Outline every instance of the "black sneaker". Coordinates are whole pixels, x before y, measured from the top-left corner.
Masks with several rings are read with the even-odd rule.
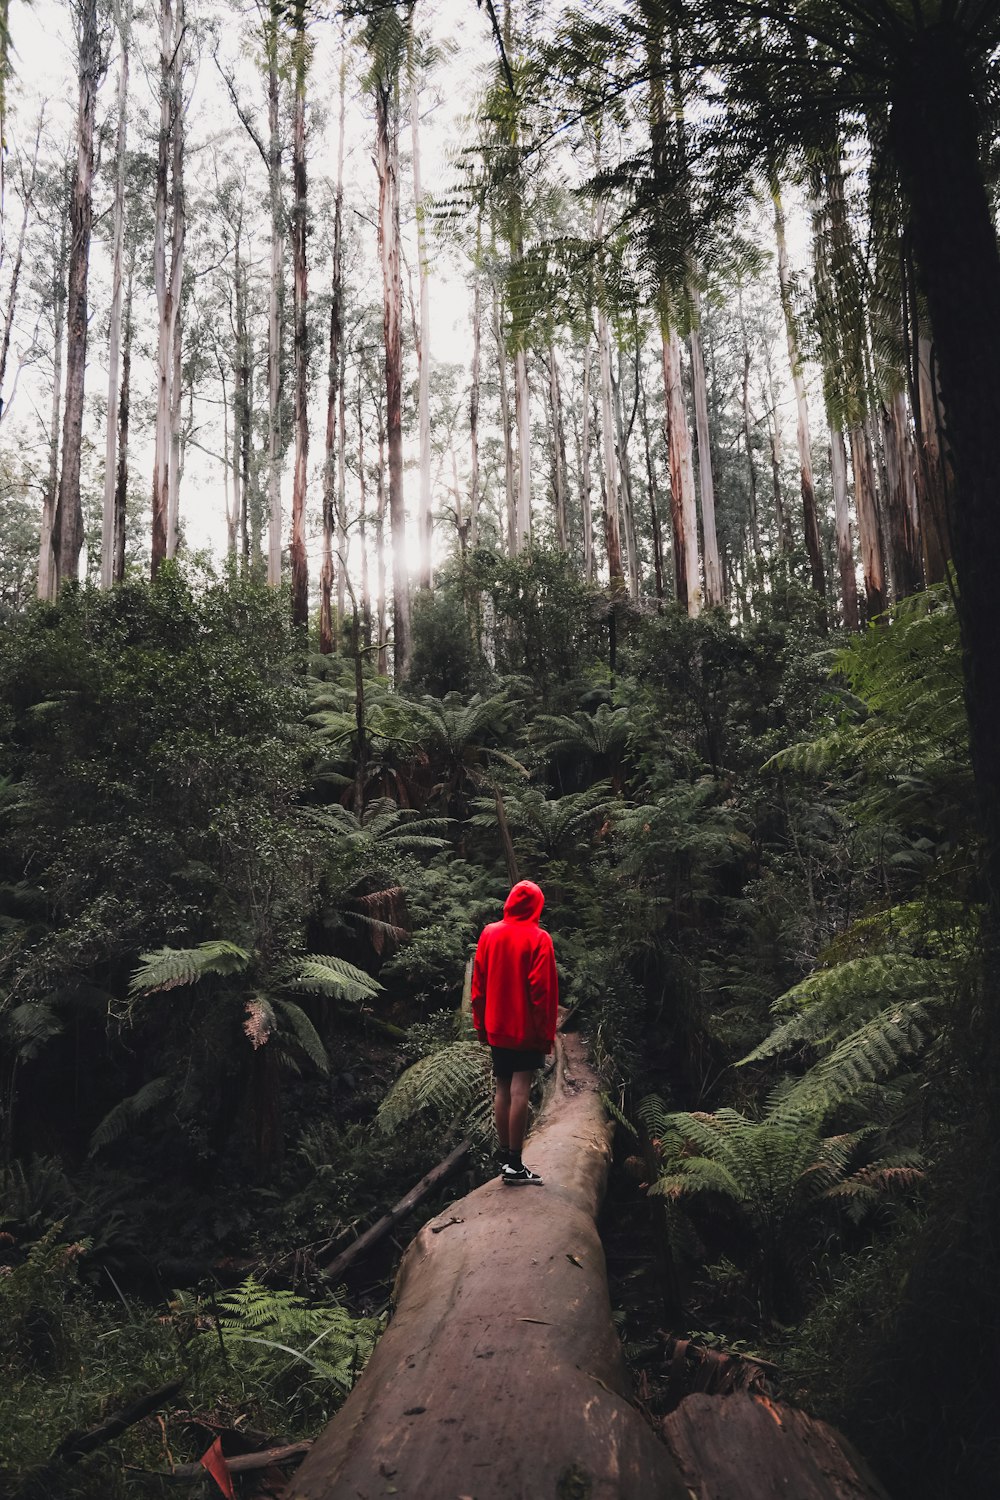
[[[506,1164],[501,1170],[501,1180],[508,1185],[542,1185],[543,1179],[524,1165],[518,1169]]]

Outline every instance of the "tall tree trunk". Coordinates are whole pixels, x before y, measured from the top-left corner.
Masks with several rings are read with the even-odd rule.
[[[264,30],[267,61],[268,138],[267,157],[270,221],[270,266],[268,320],[268,551],[267,584],[277,589],[281,582],[283,523],[282,519],[280,462],[281,444],[280,419],[281,395],[281,331],[284,224],[282,196],[282,146],[280,132],[280,86],[278,62],[278,25],[276,12],[272,12]]]
[[[156,371],[156,410],[153,471],[151,572],[154,579],[162,561],[168,556],[170,496],[170,462],[175,310],[180,288],[181,263],[172,259],[168,266],[167,245],[168,208],[170,201],[170,167],[174,134],[181,126],[174,116],[180,89],[175,89],[175,71],[179,71],[183,21],[183,0],[160,0],[160,106],[154,212],[153,264],[158,320]],[[176,245],[175,233],[170,234],[172,245]]]
[[[432,582],[433,514],[431,488],[430,378],[430,301],[426,241],[425,210],[421,176],[419,113],[419,92],[415,51],[415,9],[410,16],[408,39],[412,173],[416,220],[420,326],[418,349],[418,417],[420,480],[419,499],[419,562],[417,580],[419,589],[430,589]]]
[[[409,581],[407,567],[405,499],[403,489],[402,425],[401,399],[402,387],[402,291],[400,269],[399,218],[398,81],[382,75],[375,82],[376,125],[376,161],[379,184],[379,242],[383,276],[386,401],[386,427],[389,479],[389,506],[393,553],[393,660],[395,681],[401,684],[408,670],[411,650]]]
[[[698,447],[698,473],[701,500],[705,579],[705,601],[709,608],[724,603],[724,592],[717,537],[706,376],[701,341],[701,296],[696,286],[691,287],[693,318],[690,337],[692,376]]]
[[[888,604],[880,531],[874,466],[869,435],[866,425],[861,424],[851,428],[849,435],[854,473],[860,549],[866,593],[866,614],[869,621],[884,612]]]
[[[512,450],[512,426],[508,378],[508,366],[506,346],[503,328],[503,311],[498,288],[494,287],[493,302],[494,334],[497,353],[501,431],[504,457],[506,541],[509,555],[514,556],[517,550],[517,529],[516,492]]]
[[[341,622],[346,619],[346,602],[349,547],[346,501],[346,350],[342,339],[340,354],[340,372],[338,394],[338,442],[336,508],[338,553],[344,562],[337,572],[337,592],[338,602],[337,617],[334,623],[334,644],[337,644],[341,631]]]
[[[474,550],[478,545],[480,490],[479,423],[481,368],[481,335],[482,303],[480,257],[480,245],[481,225],[477,219],[477,246],[472,325],[473,343],[469,407],[470,447],[469,518],[469,544]]]
[[[751,433],[751,413],[749,391],[751,363],[751,353],[742,296],[742,283],[737,283],[737,303],[742,345],[742,380],[741,387],[744,443],[747,463],[749,487],[749,498],[748,515],[751,541],[755,557],[759,557],[761,552],[756,472],[753,456]],[[772,461],[776,503],[779,517],[779,548],[782,544],[780,519],[782,507],[781,502],[780,477],[777,455],[777,441],[775,437],[771,445]],[[775,412],[775,430],[777,430],[777,416]]]
[[[656,598],[659,602],[664,599],[662,543],[657,497],[657,485],[644,383],[641,378],[637,353],[637,378],[639,382],[640,408],[646,463]]]
[[[58,257],[53,268],[52,300],[53,308],[53,370],[48,472],[42,509],[37,592],[40,599],[51,601],[56,597],[57,575],[53,530],[58,490],[60,435],[60,417],[62,404],[63,354],[67,293],[68,249],[67,217],[61,214],[60,221]]]
[[[922,576],[916,518],[916,501],[910,436],[904,396],[899,391],[882,410],[882,432],[887,474],[886,501],[893,585],[897,599],[911,595],[921,586]]]
[[[332,589],[334,577],[333,540],[336,517],[336,441],[341,372],[343,277],[342,252],[343,189],[346,91],[346,38],[342,35],[338,79],[338,100],[337,173],[335,182],[327,407],[322,502],[322,541],[323,555],[320,583],[319,651],[328,655],[333,649]],[[363,440],[361,436],[360,383],[359,379],[359,442]]]
[[[639,595],[639,563],[634,522],[631,473],[629,460],[628,443],[629,432],[626,428],[622,403],[622,368],[621,353],[619,349],[618,366],[618,380],[612,379],[612,390],[618,458],[618,469],[620,488],[620,515],[622,527],[630,597],[637,602]]]
[[[835,509],[838,563],[844,628],[853,632],[859,629],[859,616],[853,544],[849,509],[846,453],[843,432],[838,428],[830,428],[832,483]]]
[[[386,489],[385,481],[386,459],[386,444],[384,420],[379,406],[378,415],[378,444],[376,542],[378,672],[382,676],[388,676],[388,661],[386,615],[387,577],[386,572],[384,535],[385,531]]]
[[[119,0],[115,0],[114,8],[121,46],[117,102],[118,116],[116,136],[116,173],[112,238],[112,299],[111,303],[108,368],[108,400],[106,426],[104,492],[102,520],[101,585],[105,590],[111,588],[115,575],[116,537],[115,517],[118,401],[121,352],[126,150],[129,57],[132,5],[128,0],[123,16]]]
[[[359,378],[357,399],[358,449],[359,514],[361,608],[363,645],[366,650],[370,650],[372,643],[372,617],[369,563],[367,541],[367,478],[365,464],[365,437],[363,417],[362,386]]]
[[[234,361],[233,422],[233,505],[232,520],[234,553],[238,532],[241,562],[244,573],[249,571],[249,528],[248,523],[249,501],[245,456],[245,437],[249,424],[249,360],[246,301],[246,279],[241,252],[241,226],[237,226],[234,265],[234,320],[233,329],[235,338]]]
[[[601,391],[601,417],[605,511],[605,538],[610,588],[614,590],[625,588],[620,535],[619,489],[614,433],[611,381],[611,347],[608,319],[600,303],[598,309],[598,339]]]
[[[825,597],[825,574],[816,507],[807,402],[797,335],[786,240],[784,212],[777,181],[773,180],[771,186],[778,257],[779,287],[797,410],[797,439],[800,468],[806,550],[809,558],[812,587],[819,596]]]
[[[582,392],[582,423],[580,477],[584,578],[586,582],[592,583],[596,577],[594,565],[591,463],[591,423],[590,378],[591,366],[590,319],[588,313],[587,328],[583,351]]]
[[[170,343],[171,370],[169,423],[170,451],[168,466],[167,538],[167,557],[172,558],[176,555],[179,529],[179,493],[182,471],[181,426],[182,378],[182,316],[183,272],[186,226],[184,179],[183,45],[186,22],[183,0],[176,0],[176,40],[173,53],[171,87],[172,93],[171,117],[172,123],[171,159],[171,273],[172,293]]]
[[[676,331],[665,324],[662,329],[662,352],[664,377],[675,578],[675,598],[693,618],[700,613],[702,602],[699,565],[697,517],[690,432],[684,391],[680,342]]]
[[[929,339],[921,334],[917,346],[917,415],[919,419],[918,442],[918,503],[920,518],[920,533],[925,576],[928,586],[943,582],[947,575],[947,565],[952,553],[949,525],[950,503],[950,466],[941,407],[937,387],[933,347]]]
[[[56,570],[56,586],[76,578],[83,539],[83,522],[80,481],[88,318],[87,302],[92,211],[93,144],[98,86],[103,69],[99,38],[96,0],[82,0],[79,7],[78,68],[77,161],[69,207],[70,239],[66,323],[66,397],[63,418],[62,461],[52,529],[52,547]]]
[[[555,329],[550,319],[548,360],[549,370],[549,391],[552,444],[552,460],[554,515],[556,546],[564,553],[568,546],[568,537],[566,495],[566,449],[561,396],[555,345]]]
[[[531,543],[531,430],[530,397],[526,350],[519,346],[515,353],[515,404],[518,440],[518,461],[516,523],[516,547],[519,552]]]
[[[305,627],[308,622],[308,568],[305,539],[305,518],[307,491],[308,428],[307,229],[307,182],[305,148],[305,121],[307,57],[305,27],[305,0],[296,0],[294,18],[293,183],[293,208],[292,219],[295,399],[295,449],[293,479],[291,546],[292,595],[291,616],[294,627]]]
[[[131,355],[133,328],[133,295],[135,250],[131,253],[126,287],[122,347],[120,392],[118,398],[118,417],[116,479],[113,506],[113,535],[112,584],[117,585],[124,581],[126,534],[128,477],[128,446],[129,434]]]

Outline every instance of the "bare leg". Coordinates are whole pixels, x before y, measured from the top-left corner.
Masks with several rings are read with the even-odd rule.
[[[507,1152],[511,1145],[510,1125],[511,1109],[511,1080],[497,1078],[494,1102],[494,1121],[499,1144],[501,1151]]]
[[[509,1085],[508,1140],[509,1148],[514,1157],[519,1157],[523,1144],[526,1130],[533,1073],[529,1071],[515,1072]]]

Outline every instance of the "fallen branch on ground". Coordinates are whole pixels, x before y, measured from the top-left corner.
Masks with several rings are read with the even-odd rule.
[[[443,1181],[460,1165],[471,1149],[470,1140],[464,1140],[428,1173],[385,1215],[336,1256],[321,1273],[326,1280],[335,1280],[364,1253],[388,1235],[392,1228],[425,1198],[433,1188]]]
[[[126,1408],[97,1427],[87,1431],[74,1431],[63,1438],[53,1453],[51,1461],[60,1460],[66,1464],[73,1464],[104,1443],[113,1439],[166,1403],[171,1398],[179,1393],[183,1383],[181,1379],[176,1379],[141,1397]]]

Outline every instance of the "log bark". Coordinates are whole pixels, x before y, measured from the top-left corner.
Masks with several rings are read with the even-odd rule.
[[[392,1490],[403,1500],[452,1500],[463,1494],[486,1500],[525,1500],[529,1497],[586,1494],[592,1500],[689,1500],[670,1454],[629,1400],[625,1368],[610,1314],[603,1252],[595,1223],[609,1168],[611,1130],[579,1037],[560,1038],[553,1089],[525,1154],[546,1180],[543,1188],[512,1189],[493,1179],[423,1228],[406,1253],[396,1284],[396,1313],[357,1386],[289,1486],[288,1500],[324,1500]]]
[[[663,1434],[681,1470],[690,1500],[770,1500],[782,1494],[798,1500],[888,1500],[887,1493],[846,1439],[828,1425],[802,1412],[763,1398],[739,1393],[725,1397],[698,1394],[687,1397],[663,1422]]]

